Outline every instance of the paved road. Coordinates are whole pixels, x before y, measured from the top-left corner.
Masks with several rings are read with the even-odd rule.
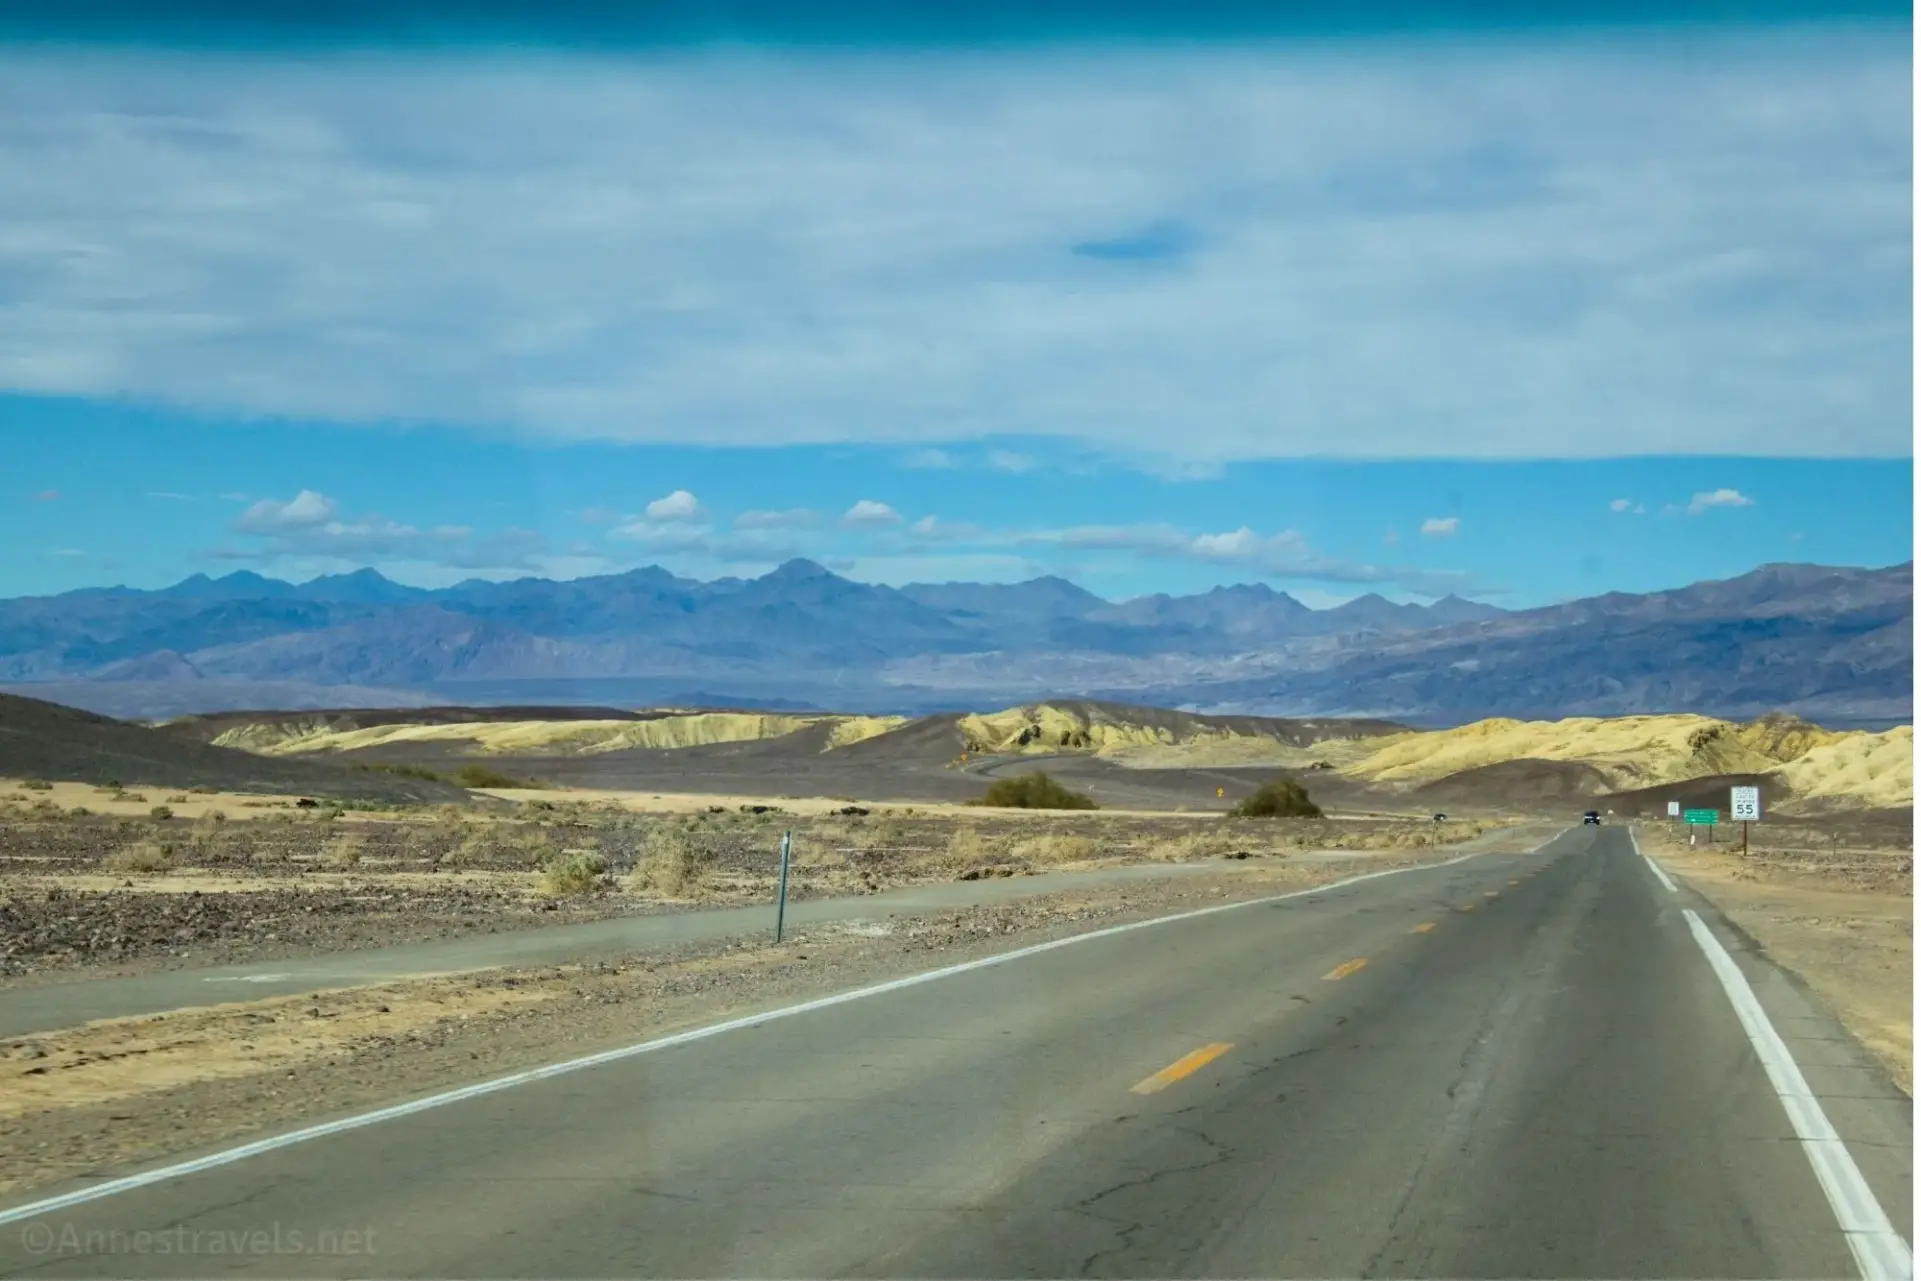
[[[1097,936],[314,1138],[76,1205],[38,1208],[0,1228],[0,1275],[1017,1277],[1090,1276],[1824,1277],[1857,1275],[1857,1261],[1777,1091],[1798,1078],[1784,1053],[1755,1049],[1776,1027],[1805,1079],[1801,1126],[1824,1116],[1845,1140],[1816,1151],[1831,1169],[1857,1170],[1905,1236],[1912,1188],[1909,1106],[1801,990],[1754,955],[1688,890],[1670,891],[1621,830],[1574,829],[1533,854],[1494,854],[1303,896]],[[1710,952],[1724,945],[1762,1008],[1744,1023]],[[326,1231],[372,1230],[329,1256],[272,1252]]]

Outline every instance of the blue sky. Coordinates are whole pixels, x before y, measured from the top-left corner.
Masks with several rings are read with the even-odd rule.
[[[1408,599],[1453,589],[1511,605],[1672,585],[1781,559],[1893,564],[1912,550],[1911,43],[1906,17],[1862,7],[1842,23],[1780,6],[1709,24],[1684,9],[1415,7],[1411,29],[1358,31],[1369,10],[1192,10],[1135,6],[1103,26],[1057,13],[1046,31],[995,41],[962,38],[999,11],[949,10],[927,30],[844,6],[808,41],[790,6],[737,7],[724,45],[684,10],[659,31],[595,37],[585,10],[544,7],[545,42],[431,48],[377,33],[142,31],[103,2],[74,9],[76,27],[0,44],[0,539],[0,594],[249,568],[293,578],[367,564],[420,584],[534,573],[569,576],[656,562],[698,576],[757,572],[795,553],[883,582],[1066,574],[1110,597],[1263,578],[1320,604],[1373,589]],[[396,8],[419,31],[522,29],[525,12]]]

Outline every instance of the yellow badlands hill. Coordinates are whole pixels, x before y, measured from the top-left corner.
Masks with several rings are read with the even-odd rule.
[[[1655,786],[1718,774],[1771,774],[1793,762],[1818,761],[1811,771],[1783,772],[1783,783],[1802,792],[1798,779],[1843,780],[1825,786],[1848,787],[1857,775],[1820,760],[1856,761],[1861,741],[1880,736],[1820,728],[1788,716],[1770,716],[1744,724],[1702,716],[1579,716],[1565,720],[1481,720],[1450,730],[1386,738],[1374,752],[1342,769],[1345,775],[1376,784],[1419,784],[1482,766],[1509,761],[1566,761],[1592,765],[1616,789]],[[1905,769],[1911,790],[1913,760],[1896,767],[1894,752],[1876,758],[1882,771]]]
[[[1881,733],[1852,735],[1813,749],[1784,766],[1776,775],[1800,801],[1850,802],[1875,807],[1902,807],[1914,804],[1913,773],[1914,747],[1912,726],[1902,726]]]
[[[623,720],[513,721],[436,724],[395,724],[352,729],[331,728],[323,722],[244,725],[216,737],[216,744],[271,755],[354,751],[374,747],[431,741],[471,743],[474,753],[492,755],[587,755],[631,749],[671,749],[778,738],[825,723],[830,725],[828,747],[840,747],[884,733],[906,722],[903,717],[804,716],[743,713],[693,713],[640,721]]]
[[[1304,747],[1282,740],[1278,734],[1214,723],[1191,714],[1157,709],[1104,706],[1092,703],[1059,705],[1042,703],[961,717],[957,725],[965,752],[983,754],[1049,755],[1086,752],[1136,767],[1175,768],[1240,765],[1300,768],[1318,761],[1336,762],[1353,759],[1380,738],[1326,739]]]

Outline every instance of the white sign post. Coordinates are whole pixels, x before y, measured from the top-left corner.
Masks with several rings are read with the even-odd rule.
[[[1681,816],[1682,810],[1681,803],[1677,800],[1670,800],[1667,804],[1667,812],[1669,817],[1673,818],[1677,818]]]
[[[1761,819],[1759,788],[1752,786],[1731,788],[1731,818],[1742,823],[1743,840],[1742,851],[1744,855],[1748,852],[1748,823]]]

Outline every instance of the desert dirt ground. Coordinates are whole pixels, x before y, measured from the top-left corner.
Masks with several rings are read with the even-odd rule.
[[[1833,1010],[1852,1034],[1884,1063],[1900,1087],[1912,1096],[1914,939],[1912,844],[1901,839],[1899,815],[1841,816],[1753,825],[1748,854],[1741,855],[1738,832],[1721,829],[1714,844],[1689,844],[1685,831],[1669,824],[1645,824],[1638,830],[1642,848],[1710,900],[1777,963],[1800,977]]]
[[[42,1185],[114,1165],[159,1157],[605,1048],[1033,942],[1206,904],[1256,898],[1369,871],[1452,858],[1449,847],[1432,846],[1299,862],[1278,858],[1231,860],[1209,874],[1073,889],[1004,904],[805,930],[779,945],[740,941],[653,950],[581,966],[499,970],[212,1006],[20,1037],[0,1042],[0,1079],[8,1084],[0,1115],[0,1192]]]
[[[774,891],[782,833],[793,833],[792,899],[858,895],[915,884],[1130,862],[1188,862],[1240,855],[1267,858],[1308,851],[1423,849],[1500,828],[1498,820],[1240,821],[1209,815],[984,810],[960,807],[728,805],[706,796],[677,810],[633,810],[608,798],[535,799],[489,813],[432,808],[409,814],[259,807],[248,818],[123,816],[65,811],[42,796],[31,803],[0,804],[0,984],[262,960],[624,915],[769,901]]]

